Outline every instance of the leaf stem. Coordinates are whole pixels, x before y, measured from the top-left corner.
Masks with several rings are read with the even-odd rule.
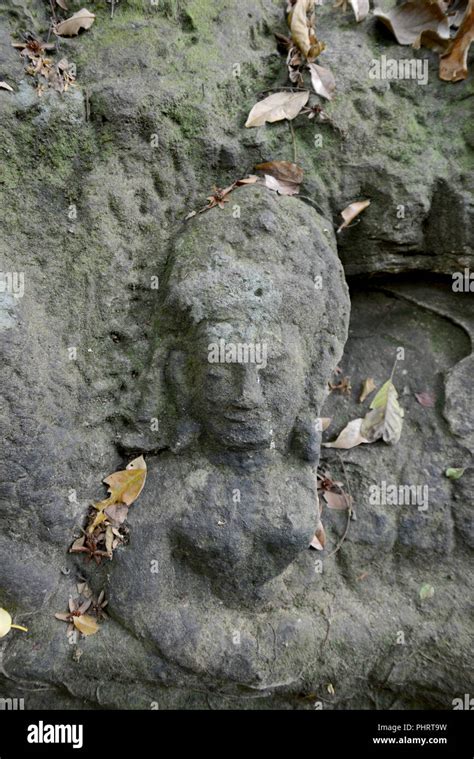
[[[19,625],[13,624],[11,626],[12,629],[17,629],[26,632],[28,632],[28,628]]]

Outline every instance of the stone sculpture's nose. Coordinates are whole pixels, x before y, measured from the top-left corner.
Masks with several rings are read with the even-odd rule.
[[[245,364],[238,368],[237,377],[235,387],[235,396],[232,402],[233,406],[241,409],[250,410],[257,408],[262,405],[264,398],[257,365],[251,364]]]

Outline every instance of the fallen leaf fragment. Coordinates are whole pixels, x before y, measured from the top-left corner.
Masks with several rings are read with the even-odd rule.
[[[341,213],[342,219],[343,217],[343,222],[337,230],[337,233],[339,233],[345,228],[364,210],[370,205],[371,200],[365,200],[363,201],[357,201],[352,203],[345,208]]]
[[[326,542],[326,537],[323,525],[320,523],[316,530],[315,534],[309,546],[319,550],[324,550]]]
[[[380,438],[383,438],[384,442],[392,444],[397,443],[400,438],[402,428],[404,413],[398,402],[398,394],[391,380],[388,380],[380,389],[370,405],[370,410],[364,419],[360,429],[361,435],[366,438],[368,442],[374,442]]]
[[[457,480],[461,478],[465,471],[465,468],[456,468],[450,467],[446,469],[445,474],[449,479]]]
[[[419,404],[423,406],[429,408],[434,407],[435,403],[435,399],[431,393],[425,391],[421,393],[415,393],[415,397]]]
[[[323,492],[322,496],[328,508],[334,510],[345,510],[351,507],[352,503],[352,497],[345,493],[337,493],[329,490]]]
[[[29,630],[27,628],[19,625],[13,624],[11,615],[4,609],[0,607],[0,638],[4,637],[9,633],[11,629],[17,629],[26,632]]]
[[[334,76],[330,70],[326,67],[321,66],[311,62],[308,66],[310,71],[312,87],[316,93],[327,100],[331,100],[336,88],[336,82]]]
[[[313,60],[325,49],[325,45],[317,40],[314,25],[315,22],[313,10],[314,11],[315,0],[296,0],[296,2],[290,10],[288,21],[292,39],[294,43],[305,57],[309,61]]]
[[[53,32],[58,36],[74,36],[78,35],[81,29],[88,30],[93,24],[96,16],[88,10],[84,8],[71,15],[73,16],[60,22],[53,27]]]
[[[378,8],[374,9],[374,16],[380,20],[394,35],[398,43],[402,45],[410,45],[416,42],[422,32],[428,30],[436,32],[440,38],[449,39],[449,20],[438,3],[426,0],[404,2],[387,13]]]
[[[68,6],[66,5],[65,0],[55,0],[57,5],[62,8],[62,9],[67,11],[68,10]]]
[[[364,402],[367,397],[375,390],[376,386],[374,381],[372,377],[370,377],[364,380],[362,390],[359,399],[359,403]]]
[[[361,426],[363,421],[362,417],[349,422],[345,428],[341,432],[335,441],[321,444],[325,447],[332,448],[349,449],[359,445],[359,444],[371,442],[361,434]]]
[[[435,590],[433,586],[428,583],[424,583],[421,587],[419,591],[419,595],[421,600],[423,600],[428,599],[433,597]]]
[[[349,1],[354,13],[356,22],[358,23],[365,19],[369,12],[369,0],[349,0]]]
[[[439,76],[441,80],[454,82],[464,80],[467,76],[468,72],[467,63],[470,46],[474,38],[474,0],[470,0],[469,5],[461,24],[451,45],[447,52],[441,57],[440,62]]]
[[[318,418],[316,421],[316,429],[321,431],[325,431],[330,425],[332,421],[332,418],[322,417],[324,418]]]
[[[245,125],[246,128],[261,126],[267,122],[272,123],[284,119],[292,120],[297,116],[308,101],[309,95],[308,91],[294,93],[290,92],[281,92],[275,93],[265,98],[254,105],[250,112]]]
[[[0,89],[4,89],[11,92],[14,92],[13,88],[7,83],[4,81],[0,81]]]

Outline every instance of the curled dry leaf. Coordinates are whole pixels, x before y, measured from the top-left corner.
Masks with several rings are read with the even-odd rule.
[[[418,0],[415,2],[411,1],[403,3],[386,14],[378,8],[374,9],[374,14],[394,35],[398,43],[402,45],[414,44],[425,30],[435,31],[440,38],[449,39],[449,20],[438,3],[430,0]]]
[[[461,24],[451,45],[447,52],[441,57],[440,62],[439,76],[441,80],[454,82],[462,80],[466,78],[468,73],[467,62],[470,46],[474,38],[474,0],[470,0],[469,5]]]
[[[325,49],[325,45],[317,40],[314,25],[315,21],[314,16],[314,10],[315,0],[296,0],[289,12],[288,23],[291,33],[292,40],[308,61],[312,61]]]
[[[264,174],[269,175],[281,181],[299,184],[303,181],[304,174],[303,169],[296,164],[288,161],[271,161],[258,164],[255,166],[255,170],[262,171]]]
[[[335,79],[331,71],[327,68],[311,62],[308,66],[310,71],[312,87],[317,94],[326,99],[331,100],[335,91],[336,85]]]
[[[4,81],[0,81],[0,89],[4,89],[11,92],[14,92],[13,88],[7,83]]]
[[[365,416],[360,430],[362,435],[370,442],[374,442],[382,437],[385,443],[394,444],[398,442],[400,438],[402,428],[404,413],[398,402],[398,394],[391,380],[388,380],[380,389],[370,405],[371,411]]]
[[[361,403],[375,390],[376,386],[372,377],[370,377],[364,380],[362,390],[359,399],[359,403]]]
[[[53,28],[54,33],[58,36],[74,36],[78,35],[81,29],[88,30],[93,24],[96,16],[88,10],[84,8],[74,14],[69,18],[56,24]]]
[[[306,105],[309,95],[308,91],[294,93],[288,92],[279,92],[271,95],[254,105],[250,112],[245,125],[246,128],[261,126],[267,122],[272,123],[284,119],[292,120],[299,114],[302,108]]]
[[[339,233],[345,228],[364,210],[370,205],[370,200],[365,200],[363,201],[357,201],[352,203],[344,209],[341,213],[342,219],[343,217],[343,222],[337,230],[337,233]]]
[[[325,447],[330,448],[350,449],[362,443],[367,443],[371,442],[361,434],[361,426],[363,421],[362,417],[349,422],[345,428],[341,432],[335,441],[321,444]]]

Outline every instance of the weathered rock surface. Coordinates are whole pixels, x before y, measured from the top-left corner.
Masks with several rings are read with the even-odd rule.
[[[61,40],[61,52],[78,64],[78,85],[63,95],[48,91],[38,99],[5,30],[0,35],[0,75],[16,88],[15,95],[1,90],[0,271],[25,273],[24,297],[0,292],[2,454],[1,473],[0,603],[31,628],[28,636],[10,635],[1,642],[0,695],[25,695],[27,708],[90,707],[175,708],[311,708],[317,700],[326,708],[451,708],[452,698],[469,691],[469,592],[473,542],[471,468],[455,483],[444,476],[446,466],[470,466],[472,447],[472,295],[451,290],[451,274],[472,265],[472,78],[453,86],[437,81],[435,54],[397,47],[371,18],[359,25],[328,7],[318,8],[319,34],[328,46],[323,61],[335,72],[339,95],[324,109],[346,134],[301,117],[294,122],[297,157],[306,172],[300,198],[280,198],[252,187],[235,190],[225,211],[217,209],[184,224],[189,210],[201,207],[213,184],[223,187],[264,160],[293,160],[293,139],[286,123],[246,131],[245,116],[264,90],[287,84],[284,63],[275,51],[272,31],[286,32],[281,1],[173,0],[154,6],[136,1],[118,8],[112,21],[105,1],[94,3],[95,26],[77,39]],[[310,417],[319,413],[328,377],[342,350],[347,307],[334,248],[334,227],[341,209],[360,196],[372,199],[359,224],[337,236],[338,250],[347,275],[353,275],[351,328],[341,367],[355,388],[349,396],[332,393],[320,414],[334,418],[326,440],[368,407],[358,405],[359,384],[369,375],[379,384],[389,377],[397,346],[406,350],[394,377],[406,415],[400,444],[362,446],[341,455],[326,450],[322,463],[353,492],[357,520],[347,525],[347,513],[322,511],[329,542],[324,553],[301,549],[311,530],[312,473],[320,442],[308,435],[308,419],[293,412],[290,391],[278,398],[279,408],[288,410],[289,445],[276,438],[276,462],[256,473],[242,468],[231,432],[223,461],[201,448],[199,403],[168,392],[179,385],[180,354],[170,361],[170,350],[194,345],[193,324],[220,302],[228,312],[237,294],[262,324],[280,319],[286,346],[291,344],[290,326],[314,319],[307,295],[279,300],[265,290],[285,268],[308,266],[306,278],[323,274],[322,342],[303,341],[314,367],[304,388]],[[100,480],[138,450],[148,451],[149,482],[130,514],[130,543],[97,570],[65,552],[91,501],[103,496]],[[79,577],[86,574],[95,588],[107,587],[111,618],[97,635],[71,647],[53,612],[64,610]],[[429,84],[369,80],[369,61],[382,55],[429,58]],[[45,4],[3,1],[10,32],[48,30]],[[427,507],[370,503],[370,485],[428,486]],[[205,302],[206,257],[233,272],[228,290]],[[240,489],[257,508],[233,512],[227,493]],[[434,408],[421,407],[413,393],[432,392]],[[433,598],[422,601],[418,592],[425,582],[435,587]],[[295,391],[302,386],[303,367],[294,359]],[[236,252],[249,260],[240,280]],[[187,298],[190,317],[175,319]],[[333,342],[333,361],[319,349]],[[149,431],[152,418],[160,420],[158,433]],[[309,268],[324,249],[319,268]],[[413,281],[394,275],[415,272]],[[448,275],[433,282],[430,272]]]

